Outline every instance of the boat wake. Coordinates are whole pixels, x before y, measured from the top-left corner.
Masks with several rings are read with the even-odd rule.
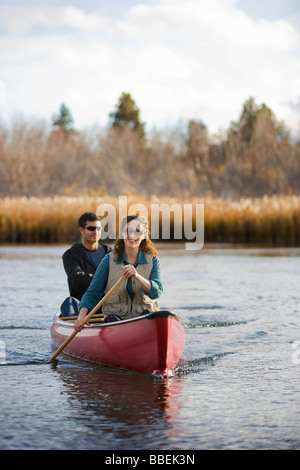
[[[204,371],[210,366],[214,366],[217,361],[228,355],[233,354],[233,352],[226,352],[224,353],[219,353],[209,356],[187,360],[181,359],[178,364],[175,371],[174,370],[175,375],[179,376],[188,374],[197,373]]]
[[[187,329],[194,328],[205,328],[224,327],[233,326],[235,325],[244,324],[248,322],[242,321],[203,321],[201,322],[184,323],[184,327]]]

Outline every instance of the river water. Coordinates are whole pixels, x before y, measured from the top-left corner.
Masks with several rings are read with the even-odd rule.
[[[213,449],[300,449],[300,316],[299,297],[300,275],[300,249],[217,248],[207,247],[197,252],[185,251],[184,247],[169,247],[165,245],[158,249],[163,268],[164,290],[159,306],[172,310],[180,316],[186,329],[186,348],[174,377],[166,379],[114,370],[73,359],[61,353],[56,363],[46,363],[54,352],[49,331],[53,316],[68,293],[61,257],[67,246],[0,246],[0,387],[0,448],[8,450],[72,450],[77,449],[115,451],[135,450],[186,451]]]

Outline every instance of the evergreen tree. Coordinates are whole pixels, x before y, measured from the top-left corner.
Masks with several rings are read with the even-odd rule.
[[[257,120],[258,113],[260,108],[255,102],[255,98],[251,97],[244,102],[242,111],[238,125],[240,131],[242,135],[243,141],[249,142],[251,139],[254,132]]]
[[[59,109],[59,110],[58,114],[52,116],[52,125],[58,127],[60,131],[61,130],[66,131],[70,130],[72,125],[74,121],[71,112],[64,103],[62,103]]]
[[[118,127],[121,128],[127,126],[140,133],[142,137],[145,135],[144,127],[144,123],[140,122],[140,112],[135,102],[132,98],[130,94],[123,92],[119,99],[115,112],[110,113],[109,115],[112,121],[112,127],[114,128]]]

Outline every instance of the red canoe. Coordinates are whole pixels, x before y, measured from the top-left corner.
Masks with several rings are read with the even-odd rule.
[[[75,357],[109,366],[141,373],[168,376],[172,375],[185,347],[185,330],[179,318],[173,313],[169,311],[158,311],[130,319],[111,323],[91,324],[87,326],[71,340],[65,348],[64,352]],[[60,347],[74,330],[73,325],[60,319],[56,316],[50,330],[55,347]]]

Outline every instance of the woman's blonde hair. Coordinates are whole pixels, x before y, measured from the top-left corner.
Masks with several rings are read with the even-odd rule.
[[[147,219],[139,214],[129,215],[123,218],[120,225],[120,233],[121,235],[127,224],[133,220],[138,220],[141,226],[143,226],[144,234],[145,238],[141,241],[140,248],[144,253],[155,255],[156,257],[157,253],[149,237],[149,225]],[[119,237],[115,243],[113,250],[113,252],[117,255],[117,259],[121,259],[122,257],[125,244],[124,245],[124,240],[119,234]]]

